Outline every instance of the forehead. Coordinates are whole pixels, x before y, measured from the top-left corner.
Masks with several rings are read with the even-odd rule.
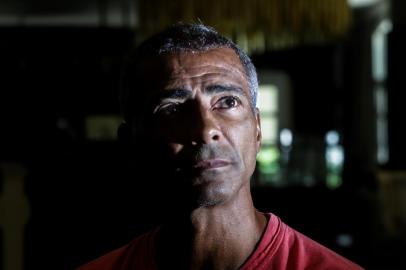
[[[223,80],[241,85],[244,90],[248,88],[246,73],[238,56],[232,48],[216,48],[205,51],[190,51],[166,54],[156,57],[147,59],[143,64],[142,71],[142,76],[149,84],[153,83],[156,87],[161,88],[169,83],[184,83],[208,80],[208,81],[215,80],[218,82]]]
[[[217,48],[209,50],[200,52],[193,51],[189,52],[183,52],[165,55],[164,54],[163,59],[166,63],[166,67],[169,71],[173,73],[180,72],[191,72],[200,70],[205,71],[209,69],[213,71],[219,71],[226,70],[230,72],[237,73],[240,75],[244,74],[244,70],[239,58],[233,50],[229,48]]]

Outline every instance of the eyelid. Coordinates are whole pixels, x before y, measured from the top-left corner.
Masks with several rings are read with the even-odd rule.
[[[231,98],[237,102],[237,105],[241,105],[242,103],[241,98],[235,95],[225,95],[227,96],[223,96],[218,99],[214,105],[215,108],[216,106],[216,105],[222,102],[228,98]],[[236,107],[235,105],[234,107]]]
[[[227,95],[223,97],[220,99],[231,98],[232,98],[240,102],[241,102],[241,98],[237,95]]]
[[[179,102],[171,102],[167,101],[167,102],[162,103],[156,106],[153,111],[153,114],[157,114],[158,113],[163,109],[166,107],[174,105],[179,105]]]

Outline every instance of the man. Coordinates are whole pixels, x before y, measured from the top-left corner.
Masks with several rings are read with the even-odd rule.
[[[81,270],[180,269],[361,269],[360,267],[290,228],[274,215],[259,212],[254,208],[250,191],[250,178],[255,168],[257,154],[260,148],[261,132],[259,113],[255,106],[258,85],[255,68],[247,55],[229,40],[204,25],[177,24],[145,41],[130,57],[124,70],[121,100],[125,122],[120,128],[120,138],[125,138],[137,152],[143,167],[153,163],[156,167],[150,171],[159,187],[166,191],[170,212],[162,226],[138,237],[129,244],[79,268]]]

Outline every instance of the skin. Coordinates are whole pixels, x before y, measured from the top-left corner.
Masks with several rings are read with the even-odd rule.
[[[157,254],[160,268],[171,269],[238,269],[253,252],[266,226],[266,218],[254,208],[250,190],[250,178],[255,168],[256,155],[260,147],[261,133],[258,109],[252,109],[251,98],[244,69],[238,57],[231,48],[218,48],[202,52],[187,52],[168,54],[152,59],[146,63],[143,72],[143,77],[148,84],[150,95],[148,99],[146,115],[149,123],[145,128],[150,142],[158,153],[162,153],[160,162],[174,189],[182,191],[178,197],[182,204],[174,208],[174,218],[163,227],[159,236]]]

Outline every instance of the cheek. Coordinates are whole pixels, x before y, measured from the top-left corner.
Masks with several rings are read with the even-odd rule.
[[[254,122],[250,119],[246,119],[246,121],[242,121],[239,125],[236,125],[233,129],[233,133],[229,128],[230,136],[232,137],[231,141],[233,142],[235,148],[239,153],[240,157],[244,163],[247,168],[255,166],[257,149],[256,132],[256,126]]]

